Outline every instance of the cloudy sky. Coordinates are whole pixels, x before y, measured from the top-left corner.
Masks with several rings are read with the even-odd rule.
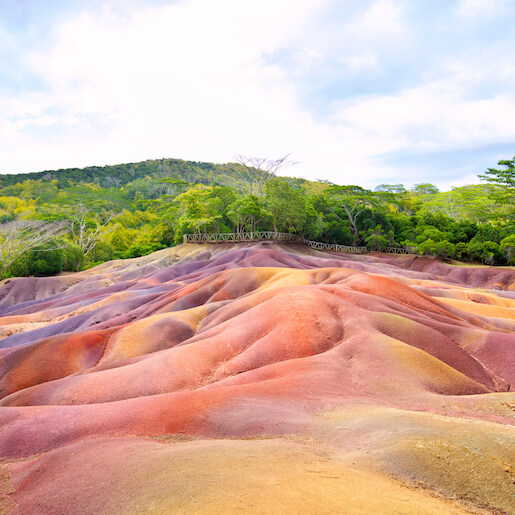
[[[164,157],[228,163],[237,154],[275,158],[290,153],[297,164],[286,171],[291,175],[373,187],[380,183],[434,183],[446,190],[452,186],[478,182],[476,174],[515,154],[515,0],[0,0],[0,173],[28,172],[67,167],[112,164]]]

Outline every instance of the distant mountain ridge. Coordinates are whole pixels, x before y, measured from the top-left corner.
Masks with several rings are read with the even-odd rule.
[[[10,174],[0,174],[0,185],[5,186],[13,185],[28,180],[51,180],[91,183],[96,183],[103,187],[120,187],[137,179],[149,176],[168,178],[173,178],[191,183],[206,183],[216,185],[224,185],[228,182],[226,178],[234,173],[235,164],[217,164],[205,162],[188,161],[179,159],[163,158],[132,163],[126,163],[114,165],[96,166],[90,166],[83,168],[70,168],[37,172]]]

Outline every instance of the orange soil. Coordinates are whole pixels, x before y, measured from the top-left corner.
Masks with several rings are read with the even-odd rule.
[[[0,483],[5,495],[0,506],[18,513],[70,513],[220,512],[241,510],[254,512],[436,513],[490,510],[499,513],[515,511],[515,403],[514,270],[458,268],[410,256],[345,256],[308,250],[300,246],[255,245],[183,246],[126,262],[112,262],[82,273],[57,278],[12,280],[0,287],[0,450],[4,460]],[[195,440],[182,443],[173,434]]]

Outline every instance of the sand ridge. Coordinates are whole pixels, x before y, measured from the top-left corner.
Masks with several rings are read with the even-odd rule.
[[[0,285],[0,385],[0,454],[6,462],[5,502],[17,513],[36,508],[49,513],[53,504],[66,513],[74,499],[81,501],[82,513],[98,513],[98,506],[130,507],[132,513],[167,510],[220,513],[238,508],[257,513],[271,513],[263,492],[274,492],[274,506],[288,512],[337,512],[347,505],[349,513],[403,513],[404,496],[421,513],[497,510],[498,514],[515,510],[512,450],[515,446],[515,357],[513,271],[507,268],[460,268],[417,257],[373,254],[352,256],[314,251],[298,245],[216,245],[184,245],[133,260],[113,262],[75,275],[47,279],[44,295],[37,292],[38,279],[17,279]],[[310,459],[323,449],[336,485],[330,498],[330,480],[307,473]],[[142,471],[131,485],[114,463],[127,455],[126,466]],[[173,434],[195,440],[174,442],[173,450],[148,438],[175,438]],[[147,450],[161,464],[150,490],[145,490],[154,463],[146,457]],[[240,456],[240,452],[260,455],[257,469]],[[180,468],[169,470],[164,464],[180,455]],[[69,470],[75,470],[77,480],[63,488]],[[234,488],[212,478],[229,474]],[[111,494],[96,486],[112,480]],[[374,498],[374,489],[385,493]]]

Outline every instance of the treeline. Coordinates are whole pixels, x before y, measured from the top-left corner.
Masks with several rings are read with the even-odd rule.
[[[93,183],[105,188],[114,187],[122,187],[134,181],[148,176],[156,178],[173,178],[183,180],[193,184],[200,183],[219,185],[226,185],[231,181],[231,177],[235,172],[234,166],[228,165],[170,159],[165,158],[134,163],[78,168],[51,170],[21,174],[0,174],[0,185],[9,186],[30,180],[37,181],[45,181],[56,180],[60,188],[70,187],[74,183]]]
[[[380,185],[373,192],[357,186],[344,186],[276,176],[273,161],[259,161],[260,169],[246,161],[224,166],[167,159],[110,167],[53,171],[37,174],[2,176],[0,186],[0,272],[2,276],[47,275],[87,268],[111,259],[137,257],[181,242],[185,233],[273,230],[298,234],[307,239],[347,245],[365,245],[371,250],[380,251],[389,246],[411,248],[426,256],[489,264],[513,264],[515,259],[515,185],[513,181],[513,161],[501,161],[502,170],[489,169],[483,177],[487,183],[456,188],[449,192],[440,192],[432,184],[419,184],[409,191],[401,185]]]

